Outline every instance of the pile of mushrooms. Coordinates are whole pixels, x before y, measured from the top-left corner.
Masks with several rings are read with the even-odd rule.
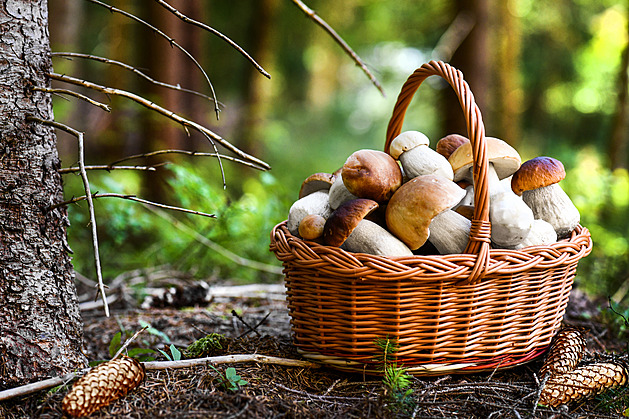
[[[458,134],[451,134],[439,140],[434,151],[427,136],[417,131],[406,131],[398,135],[391,143],[388,152],[366,149],[358,150],[349,156],[342,167],[333,173],[315,173],[303,181],[297,201],[289,209],[287,227],[291,234],[326,245],[339,247],[350,252],[399,257],[421,254],[442,254],[463,253],[469,239],[474,200],[472,147],[468,139]],[[550,157],[538,157],[523,163],[517,151],[506,142],[494,137],[486,137],[488,165],[487,175],[490,205],[491,239],[493,248],[519,249],[530,246],[547,245],[570,236],[580,220],[579,212],[558,183],[566,176],[562,162]]]

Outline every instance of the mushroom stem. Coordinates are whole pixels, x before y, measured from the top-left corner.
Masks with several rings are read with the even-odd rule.
[[[446,210],[433,218],[429,226],[430,232],[429,241],[436,247],[440,254],[444,254],[463,253],[468,242],[471,226],[471,221],[460,214],[452,210]]]
[[[354,229],[341,246],[344,250],[357,253],[365,253],[382,256],[413,256],[412,251],[400,240],[385,229],[372,221],[362,219]]]
[[[522,199],[532,210],[535,218],[542,219],[550,223],[556,231],[558,238],[568,237],[580,222],[580,215],[578,210],[565,192],[559,184],[555,183],[544,187],[522,192]]]

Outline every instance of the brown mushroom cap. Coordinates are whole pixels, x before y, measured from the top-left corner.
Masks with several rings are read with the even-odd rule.
[[[465,194],[464,190],[448,179],[435,175],[423,175],[414,178],[402,185],[396,192],[388,203],[386,213],[386,221],[388,229],[412,250],[416,250],[424,244],[430,235],[429,226],[433,217],[444,211],[449,209],[458,204]]]
[[[516,172],[521,164],[521,158],[518,152],[506,142],[494,137],[486,137],[486,149],[488,162],[492,163],[497,174],[500,179],[506,178]],[[471,143],[467,142],[458,147],[450,156],[448,160],[452,166],[454,173],[454,180],[458,181],[466,177],[471,175],[469,170],[473,164],[473,160]]]
[[[319,190],[329,190],[334,180],[334,175],[329,173],[314,173],[306,178],[303,182],[300,189],[299,194],[299,198],[301,198]]]
[[[524,191],[536,189],[557,183],[564,179],[566,175],[563,164],[558,160],[551,157],[540,156],[524,162],[519,169],[515,172],[511,181],[511,188],[517,195],[521,195]]]
[[[461,135],[457,134],[451,134],[442,138],[437,142],[436,147],[436,151],[447,159],[448,159],[453,152],[458,148],[465,143],[469,143],[469,139]]]
[[[304,239],[309,240],[314,240],[318,238],[323,236],[324,226],[326,222],[326,218],[318,214],[311,214],[304,217],[301,221],[298,228],[299,235]]]
[[[354,195],[360,198],[372,199],[378,202],[386,202],[401,185],[403,179],[401,170],[397,162],[389,155],[381,151],[363,149],[355,152],[349,156],[344,165],[341,174],[345,187]]]
[[[324,241],[327,245],[338,247],[342,245],[354,229],[365,217],[378,208],[378,204],[375,200],[358,198],[341,204],[330,216],[326,222],[324,227],[324,231],[323,235]]]

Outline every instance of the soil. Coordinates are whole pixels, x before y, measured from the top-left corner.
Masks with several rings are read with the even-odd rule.
[[[537,360],[509,370],[473,375],[449,375],[429,378],[411,377],[408,394],[394,392],[385,385],[382,378],[342,372],[326,367],[294,367],[256,362],[147,371],[145,380],[136,390],[89,416],[96,418],[404,418],[587,418],[618,418],[629,408],[629,392],[626,386],[586,400],[558,408],[534,407],[538,384],[535,376],[543,361]],[[129,351],[161,349],[168,354],[170,343],[183,350],[191,343],[212,333],[219,333],[225,337],[220,347],[202,356],[234,354],[258,354],[293,359],[301,359],[291,341],[289,318],[281,288],[265,286],[261,294],[245,291],[248,297],[230,295],[229,288],[223,288],[222,296],[216,295],[205,284],[194,293],[203,300],[185,308],[190,303],[158,294],[137,304],[138,296],[128,282],[118,287],[109,318],[104,317],[101,309],[87,309],[83,312],[86,356],[92,361],[111,359],[111,340],[119,331],[127,338],[148,322],[152,328],[141,333],[128,347]],[[588,328],[588,352],[594,354],[614,353],[627,358],[627,342],[602,321],[608,303],[591,301],[578,291],[574,291],[565,318],[565,324]],[[61,402],[71,384],[0,402],[0,418],[62,418]],[[246,383],[233,389],[226,388],[225,373],[232,366]],[[156,351],[147,355],[164,361],[165,356]],[[186,288],[178,278],[180,291]]]

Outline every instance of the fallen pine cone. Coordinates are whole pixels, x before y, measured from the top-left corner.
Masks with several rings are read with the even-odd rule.
[[[126,356],[121,357],[101,364],[91,370],[76,382],[62,401],[62,408],[68,415],[76,417],[86,416],[101,408],[106,406],[117,399],[124,396],[139,385],[143,380],[145,376],[144,366],[136,360]]]
[[[550,377],[540,395],[539,404],[546,406],[554,407],[598,394],[614,387],[625,385],[629,377],[629,373],[625,367],[615,363],[607,362],[586,365],[560,375]]]
[[[543,365],[540,370],[539,374],[542,379],[570,372],[578,365],[581,360],[586,347],[585,331],[581,328],[573,327],[565,327],[557,333]]]

